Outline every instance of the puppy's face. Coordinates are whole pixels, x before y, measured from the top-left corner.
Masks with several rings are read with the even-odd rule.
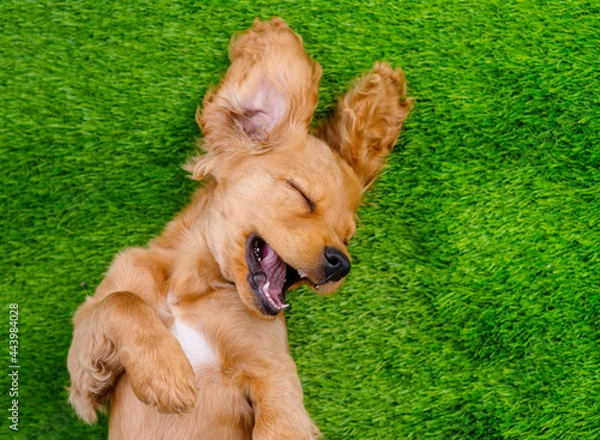
[[[212,247],[223,254],[220,259],[234,281],[244,304],[265,316],[276,315],[286,307],[286,291],[302,284],[307,284],[320,293],[328,293],[336,289],[350,270],[350,257],[346,248],[355,230],[355,212],[361,197],[361,187],[356,176],[349,166],[323,142],[307,134],[289,137],[278,148],[261,155],[247,157],[228,167],[227,177],[219,183],[219,199],[223,204],[227,226],[220,229],[219,245]]]
[[[284,21],[277,18],[265,23],[256,20],[251,28],[233,39],[229,51],[232,63],[219,87],[205,97],[203,112],[197,118],[203,133],[206,152],[188,166],[195,179],[211,176],[215,182],[210,196],[212,221],[207,238],[224,277],[234,282],[244,303],[260,317],[273,317],[285,309],[285,291],[304,283],[322,293],[328,293],[336,289],[350,271],[350,259],[346,247],[355,230],[355,212],[362,194],[375,179],[399,135],[402,123],[409,110],[410,102],[404,98],[405,86],[402,72],[378,62],[372,71],[361,79],[340,101],[332,118],[311,132],[309,126],[316,106],[321,67],[305,53],[301,38],[290,30]]]

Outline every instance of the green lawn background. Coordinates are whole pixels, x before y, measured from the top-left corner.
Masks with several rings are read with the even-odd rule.
[[[600,98],[600,3],[596,1],[277,1],[44,1],[4,0],[0,4],[0,292],[0,410],[0,439],[105,439],[106,418],[94,429],[79,422],[66,402],[68,379],[65,363],[71,336],[71,316],[86,294],[92,294],[115,253],[126,246],[145,244],[184,206],[195,186],[180,168],[200,135],[193,114],[207,88],[217,82],[228,66],[226,47],[233,32],[247,28],[255,17],[283,16],[303,37],[309,52],[325,68],[318,113],[322,118],[349,81],[380,58],[403,68],[417,104],[385,171],[360,212],[361,224],[351,247],[355,267],[340,292],[324,299],[303,290],[291,296],[289,323],[291,349],[303,383],[307,408],[328,439],[600,439]],[[19,304],[19,433],[8,430],[8,312],[10,303]]]

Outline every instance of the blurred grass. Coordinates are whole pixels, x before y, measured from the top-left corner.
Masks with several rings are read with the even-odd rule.
[[[9,302],[20,303],[20,432],[9,431],[7,417],[0,418],[0,438],[38,439],[106,438],[106,420],[94,429],[79,423],[66,403],[66,354],[71,340],[71,314],[100,281],[114,254],[125,246],[145,244],[186,202],[194,187],[179,166],[191,152],[198,132],[192,116],[205,91],[227,68],[226,46],[232,33],[247,28],[254,17],[283,16],[304,39],[309,51],[325,68],[318,114],[322,117],[350,80],[380,58],[403,67],[417,105],[383,175],[360,212],[361,224],[351,248],[354,270],[339,293],[324,299],[304,291],[291,295],[290,340],[304,386],[307,407],[328,439],[600,439],[600,351],[598,346],[600,325],[600,135],[599,68],[600,3],[589,1],[466,1],[344,2],[55,1],[4,0],[0,5],[0,154],[4,163],[1,178],[0,296],[6,318],[0,323],[2,346],[7,347]],[[9,365],[7,348],[0,351],[0,365]],[[0,400],[9,408],[8,390]]]

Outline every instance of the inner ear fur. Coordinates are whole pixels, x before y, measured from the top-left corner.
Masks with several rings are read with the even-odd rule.
[[[400,69],[394,69],[386,63],[378,62],[371,71],[357,81],[351,89],[339,100],[336,110],[328,121],[317,126],[313,134],[323,140],[349,164],[359,178],[364,192],[374,181],[382,168],[385,158],[391,151],[398,139],[403,122],[413,106],[415,100],[406,97],[406,85],[404,75]]]
[[[205,97],[202,112],[198,112],[197,119],[203,134],[203,147],[208,153],[200,157],[191,165],[194,178],[201,178],[214,169],[214,165],[223,158],[244,154],[258,154],[276,145],[278,140],[287,132],[300,129],[306,133],[318,101],[318,90],[322,67],[306,54],[301,37],[293,32],[281,17],[265,22],[256,19],[250,29],[234,36],[229,47],[230,66],[225,76],[216,90],[209,91]]]

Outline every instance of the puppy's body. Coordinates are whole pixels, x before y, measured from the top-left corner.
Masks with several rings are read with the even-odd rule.
[[[256,22],[251,29],[234,39],[230,47],[232,64],[219,88],[205,99],[203,114],[197,118],[204,135],[206,154],[196,158],[188,167],[195,178],[208,180],[189,205],[148,248],[132,248],[118,255],[95,295],[83,304],[74,318],[75,328],[68,364],[72,379],[71,401],[79,416],[92,423],[105,400],[110,400],[110,437],[116,439],[250,439],[311,439],[319,432],[304,408],[301,387],[294,363],[289,355],[284,315],[286,290],[306,283],[321,293],[329,293],[339,286],[351,267],[346,247],[355,230],[355,212],[364,190],[372,183],[396,140],[407,111],[402,73],[380,63],[344,97],[331,121],[310,134],[308,127],[316,106],[320,67],[305,54],[301,40],[280,18],[267,23]]]
[[[177,336],[185,353],[189,356],[196,375],[197,402],[191,410],[181,414],[159,414],[156,409],[141,402],[134,394],[127,378],[120,379],[111,401],[110,438],[184,439],[191,438],[222,439],[251,439],[254,423],[254,412],[249,396],[256,395],[253,399],[266,399],[270,387],[278,388],[270,391],[274,399],[277,392],[289,394],[291,403],[300,412],[287,414],[286,427],[271,426],[269,430],[282,429],[289,430],[292,425],[303,431],[300,438],[311,438],[316,431],[307,414],[302,409],[302,395],[294,364],[287,354],[285,325],[282,319],[257,321],[240,302],[236,291],[232,288],[213,291],[201,300],[192,301],[184,306],[185,314],[176,320],[171,330]],[[257,396],[258,392],[264,392],[264,396]],[[273,404],[280,405],[278,399]]]

